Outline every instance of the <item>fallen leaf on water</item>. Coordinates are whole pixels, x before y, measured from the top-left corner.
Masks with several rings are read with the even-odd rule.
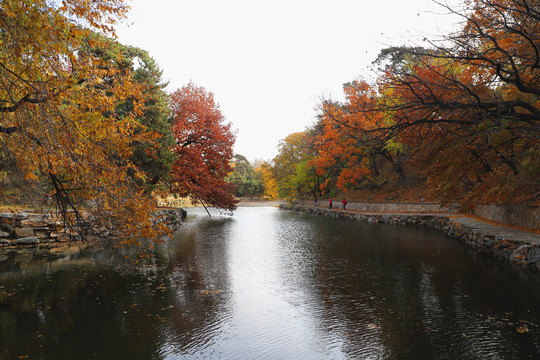
[[[528,329],[527,325],[523,325],[516,328],[516,329],[518,333],[525,333],[529,332],[529,327]]]
[[[369,329],[375,329],[380,330],[381,328],[380,326],[373,324],[368,324],[367,327]]]
[[[223,290],[219,289],[217,290],[201,290],[201,295],[208,295],[215,294],[219,294],[223,292]]]

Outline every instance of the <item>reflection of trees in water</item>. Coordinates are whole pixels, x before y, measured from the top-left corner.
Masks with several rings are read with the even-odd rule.
[[[309,333],[309,349],[354,358],[467,358],[487,358],[487,354],[502,358],[519,358],[521,348],[525,354],[534,354],[540,341],[538,326],[527,323],[531,332],[519,334],[515,327],[524,325],[523,320],[540,323],[539,313],[531,311],[540,297],[540,277],[521,271],[508,271],[508,266],[478,258],[468,249],[443,237],[440,232],[412,227],[364,224],[282,212],[272,224],[277,240],[260,254],[270,254],[272,259],[265,264],[272,273],[268,294],[274,294],[292,305],[284,319],[291,315],[302,315],[301,329]],[[55,263],[42,271],[33,271],[31,263],[10,265],[12,270],[0,274],[0,359],[11,359],[27,355],[32,358],[160,359],[171,353],[186,354],[200,353],[220,341],[233,324],[238,298],[232,298],[233,285],[230,260],[235,251],[231,245],[238,229],[230,218],[211,218],[182,228],[181,237],[159,248],[154,264],[139,273],[126,273],[82,261],[71,267],[68,261]],[[0,269],[11,268],[1,262]],[[236,258],[244,260],[245,251]]]
[[[161,321],[166,317],[166,300],[170,296],[159,276],[155,274],[150,276],[139,274],[120,274],[114,270],[97,267],[72,267],[45,275],[40,273],[22,277],[5,277],[0,280],[0,349],[0,358],[13,359],[23,356],[34,358],[74,359],[79,358],[119,359],[152,358],[159,353]]]
[[[351,229],[348,224],[332,219],[306,217],[301,221],[293,218],[290,225],[284,228],[281,244],[288,255],[283,257],[283,276],[292,288],[304,293],[294,295],[308,307],[309,315],[315,318],[317,342],[328,344],[339,349],[338,353],[345,354],[353,358],[379,358],[383,353],[384,349],[381,343],[376,307],[370,304],[369,297],[372,292],[371,285],[366,283],[358,283],[358,272],[362,271],[364,275],[368,275],[362,262],[357,261],[358,251],[365,255],[364,249],[357,249],[354,244],[343,240],[342,236],[347,236],[352,229],[355,236],[364,236],[358,233],[358,228]]]
[[[227,234],[230,230],[231,221],[229,217],[202,220],[195,226],[181,229],[177,241],[170,244],[168,250],[168,278],[173,290],[172,309],[167,325],[168,341],[175,353],[185,353],[192,349],[200,349],[212,342],[218,328],[228,319],[231,313],[229,306],[229,295],[227,291],[230,287],[230,283],[227,265]]]
[[[226,250],[222,235],[227,229],[227,218],[206,224],[201,222],[195,233],[158,251],[156,262],[138,272],[126,272],[99,265],[91,259],[66,260],[61,262],[31,261],[31,257],[14,259],[0,263],[4,275],[0,279],[0,359],[14,359],[24,355],[30,358],[52,358],[146,359],[161,358],[164,344],[172,345],[180,351],[188,347],[195,347],[206,341],[211,341],[212,328],[227,318],[225,306],[227,294],[221,290],[229,288],[224,254]]]
[[[308,225],[303,220],[296,224],[294,218],[282,234],[281,244],[288,255],[282,258],[283,281],[300,293],[294,296],[309,308],[309,313],[317,319],[318,337],[353,358],[485,358],[489,354],[500,357],[519,356],[515,344],[524,340],[516,340],[516,326],[508,325],[509,319],[531,319],[524,309],[534,309],[531,299],[540,296],[539,290],[532,296],[530,288],[539,289],[540,279],[532,274],[527,275],[530,286],[523,287],[523,272],[507,271],[507,265],[495,265],[488,259],[483,259],[460,244],[444,237],[441,232],[424,228],[367,224],[316,217],[306,217]],[[515,296],[516,302],[509,306],[494,292],[503,292]],[[539,342],[537,328],[534,337],[524,345],[529,348]],[[491,321],[477,311],[484,308],[492,317]],[[505,315],[510,311],[522,309],[521,314]],[[478,347],[479,351],[476,355],[470,352]],[[478,283],[478,276],[485,281]]]

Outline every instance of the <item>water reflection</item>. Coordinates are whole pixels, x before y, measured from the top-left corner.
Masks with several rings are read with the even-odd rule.
[[[230,359],[272,358],[340,359],[350,358],[373,359],[534,359],[540,357],[540,315],[537,306],[540,296],[540,280],[537,274],[515,269],[480,256],[438,232],[420,228],[358,223],[264,208],[242,208],[232,217],[207,217],[203,212],[190,215],[187,223],[167,245],[158,249],[154,263],[138,272],[122,272],[101,259],[77,258],[60,260],[34,259],[28,254],[0,261],[0,359],[32,358],[53,359],[93,358],[98,359],[187,359],[191,358]]]

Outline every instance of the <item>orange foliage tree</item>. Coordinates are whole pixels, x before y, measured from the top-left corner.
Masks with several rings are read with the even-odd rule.
[[[317,137],[317,146],[318,152],[313,162],[317,167],[318,175],[326,174],[335,175],[337,188],[345,191],[349,188],[361,186],[378,186],[387,181],[381,170],[384,160],[392,166],[400,181],[405,177],[402,165],[402,157],[403,153],[401,144],[379,132],[380,129],[391,124],[392,118],[382,111],[366,111],[374,108],[381,101],[376,89],[363,81],[354,81],[344,85],[345,102],[342,104],[330,101],[323,101],[320,106],[320,125],[321,129]],[[323,186],[331,186],[331,176]]]
[[[427,181],[434,196],[443,202],[459,201],[464,209],[470,209],[480,202],[538,202],[540,189],[540,11],[536,3],[525,0],[472,0],[462,9],[447,7],[451,12],[457,13],[465,19],[463,27],[456,33],[445,36],[443,42],[433,43],[431,49],[402,47],[384,49],[376,62],[384,66],[377,84],[373,86],[357,81],[345,85],[345,103],[322,101],[319,124],[322,128],[317,137],[318,153],[314,160],[319,174],[328,176],[326,185],[333,186],[332,179],[336,179],[337,186],[342,189],[365,185],[378,185],[388,180],[380,175],[381,163],[388,162],[401,180],[406,176],[402,165],[407,164],[409,172],[428,173]]]
[[[383,129],[387,136],[398,136],[404,142],[415,148],[415,159],[429,168],[429,182],[435,194],[443,201],[459,200],[465,208],[472,208],[479,202],[499,202],[534,201],[540,190],[540,82],[540,13],[537,6],[525,0],[474,0],[463,12],[451,8],[467,20],[462,30],[447,37],[450,45],[444,48],[440,46],[428,51],[410,50],[408,64],[389,68],[380,85],[388,94],[381,110],[392,114],[394,123]]]
[[[143,190],[136,185],[135,179],[144,176],[129,160],[134,142],[151,143],[157,136],[135,120],[143,105],[143,87],[134,81],[131,68],[120,68],[115,64],[100,58],[91,49],[107,45],[92,35],[95,30],[114,36],[113,26],[116,21],[125,17],[127,6],[120,0],[91,2],[87,1],[65,0],[61,2],[6,0],[0,3],[0,139],[3,160],[7,159],[30,181],[41,182],[46,192],[55,202],[64,217],[64,225],[74,227],[74,233],[84,238],[108,238],[111,233],[119,236],[119,244],[139,243],[141,238],[152,238],[165,229],[160,225],[153,224],[151,215],[154,209],[154,201],[143,194]],[[116,111],[118,105],[125,103],[128,98],[132,101],[132,109],[121,114]]]
[[[231,211],[235,210],[238,202],[234,197],[234,186],[226,182],[227,175],[232,171],[231,164],[235,137],[214,99],[213,94],[191,83],[172,93],[170,97],[174,121],[173,130],[176,141],[175,152],[178,158],[172,163],[171,179],[173,186],[173,191],[184,197],[189,196],[195,201],[203,201],[211,204],[216,207]]]

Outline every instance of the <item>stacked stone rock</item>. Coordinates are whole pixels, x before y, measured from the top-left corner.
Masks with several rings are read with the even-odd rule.
[[[68,229],[63,229],[60,221],[53,220],[48,214],[41,214],[24,212],[18,213],[0,213],[0,246],[38,245],[42,243],[65,242],[77,238],[69,234],[76,235]],[[167,209],[156,212],[156,218],[165,222],[167,226],[173,230],[179,227],[185,219],[187,214],[185,210],[181,209]]]
[[[61,242],[69,240],[69,234],[64,229],[63,231],[61,222],[52,220],[47,214],[39,214],[24,212],[18,213],[0,213],[0,246],[30,245],[35,245],[40,243]]]

